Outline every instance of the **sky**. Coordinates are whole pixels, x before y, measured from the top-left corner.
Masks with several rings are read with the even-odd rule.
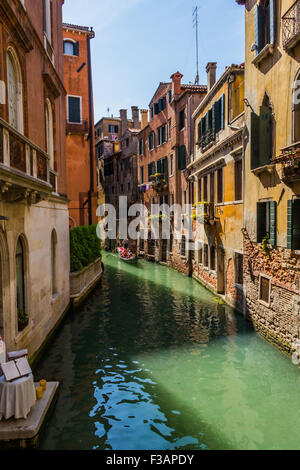
[[[196,80],[196,36],[192,16],[194,8],[198,5],[199,25],[199,66],[200,84],[207,84],[207,78],[205,69],[208,62],[217,62],[217,79],[221,76],[227,65],[244,63],[245,52],[244,39],[244,8],[232,0],[65,0],[63,11],[64,22],[85,26],[92,26],[96,34],[92,42],[92,57],[95,122],[107,115],[119,116],[119,109],[128,109],[128,117],[131,118],[131,106],[137,106],[141,109],[148,109],[148,105],[160,82],[170,81],[170,76],[178,71],[184,75],[182,82],[187,84]]]

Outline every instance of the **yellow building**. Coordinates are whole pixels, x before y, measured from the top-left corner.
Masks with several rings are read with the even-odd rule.
[[[245,6],[246,44],[245,66],[246,72],[245,101],[245,113],[248,137],[245,152],[244,244],[244,287],[246,298],[246,310],[257,329],[267,338],[289,353],[293,351],[293,342],[299,338],[300,314],[300,138],[300,0],[283,0],[279,2],[274,0],[244,1],[240,0],[236,2]]]
[[[211,289],[224,296],[227,302],[243,311],[243,238],[242,234],[243,222],[243,165],[244,149],[243,142],[245,133],[244,120],[244,64],[228,66],[220,78],[216,83],[216,63],[209,63],[207,67],[208,79],[208,93],[193,115],[195,128],[195,136],[193,162],[189,165],[190,179],[195,191],[195,200],[194,225],[196,248],[192,260],[194,277],[198,279]]]

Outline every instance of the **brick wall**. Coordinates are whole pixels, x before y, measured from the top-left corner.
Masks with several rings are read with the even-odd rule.
[[[268,340],[275,344],[282,350],[291,354],[292,343],[299,337],[300,317],[300,255],[284,248],[271,249],[268,257],[263,253],[260,245],[252,242],[246,232],[244,235],[244,279],[247,307],[247,313],[253,322],[257,330]],[[259,300],[259,283],[260,273],[269,276],[271,280],[271,286],[270,303],[268,307]]]

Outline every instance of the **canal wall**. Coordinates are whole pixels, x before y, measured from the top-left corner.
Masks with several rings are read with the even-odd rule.
[[[70,274],[70,298],[72,307],[77,307],[81,305],[91,291],[97,284],[100,280],[102,276],[103,272],[102,258],[99,258],[83,269],[79,271]]]

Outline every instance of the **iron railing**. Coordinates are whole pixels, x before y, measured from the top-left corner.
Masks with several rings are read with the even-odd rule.
[[[284,49],[289,49],[294,47],[300,40],[300,0],[297,0],[285,14],[282,18],[282,23],[283,45]]]

